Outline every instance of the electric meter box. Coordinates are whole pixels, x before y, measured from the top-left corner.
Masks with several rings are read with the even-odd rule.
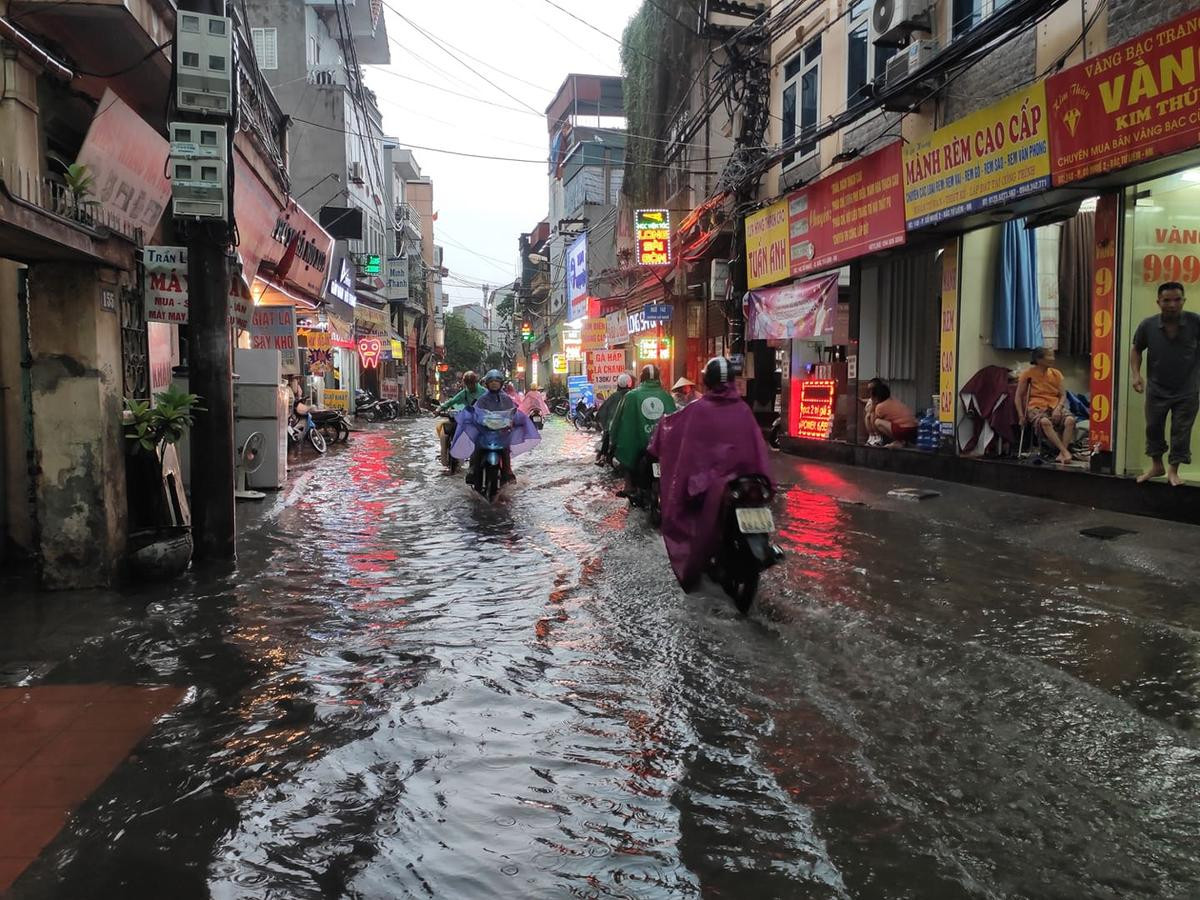
[[[180,218],[226,219],[228,207],[228,155],[226,126],[204,122],[173,122],[169,124],[170,144],[169,172],[171,181],[174,216]]]
[[[180,111],[227,117],[232,115],[232,89],[235,67],[232,19],[224,17],[178,11],[175,50],[176,94],[176,108]]]

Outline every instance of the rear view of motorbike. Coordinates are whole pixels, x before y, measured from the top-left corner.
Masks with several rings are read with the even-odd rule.
[[[754,599],[762,572],[781,561],[784,553],[772,540],[775,527],[770,505],[773,494],[770,482],[760,475],[733,479],[726,488],[721,511],[722,534],[720,547],[709,573],[732,599],[741,613],[747,613]]]

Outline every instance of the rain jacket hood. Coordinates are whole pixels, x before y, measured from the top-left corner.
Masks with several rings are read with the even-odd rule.
[[[617,460],[627,468],[632,469],[650,441],[651,432],[664,416],[676,412],[676,403],[670,394],[664,389],[659,381],[651,380],[643,383],[626,394],[617,411],[612,428],[612,439]]]
[[[770,477],[769,451],[753,413],[732,384],[722,384],[660,423],[648,450],[661,462],[662,533],[673,570],[681,585],[691,590],[716,551],[721,537],[720,508],[726,484],[734,478],[755,474]]]

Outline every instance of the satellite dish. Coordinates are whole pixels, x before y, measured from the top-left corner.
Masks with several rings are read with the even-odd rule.
[[[261,432],[253,432],[245,440],[240,448],[236,465],[235,495],[236,499],[253,500],[264,500],[266,495],[262,491],[249,490],[247,486],[248,475],[257,472],[264,462],[263,453],[265,438]]]

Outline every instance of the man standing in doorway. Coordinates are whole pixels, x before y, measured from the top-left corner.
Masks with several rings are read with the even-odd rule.
[[[1147,452],[1153,465],[1137,479],[1140,484],[1166,474],[1171,485],[1176,486],[1182,483],[1178,466],[1191,463],[1190,447],[1192,430],[1200,403],[1200,316],[1183,310],[1185,295],[1183,284],[1168,281],[1158,286],[1157,298],[1160,314],[1141,321],[1134,335],[1131,357],[1132,386],[1136,392],[1145,393]],[[1142,375],[1142,355],[1148,351],[1148,386]],[[1165,437],[1166,422],[1169,413],[1171,420],[1169,447]],[[1169,449],[1168,468],[1164,469],[1163,456]]]

